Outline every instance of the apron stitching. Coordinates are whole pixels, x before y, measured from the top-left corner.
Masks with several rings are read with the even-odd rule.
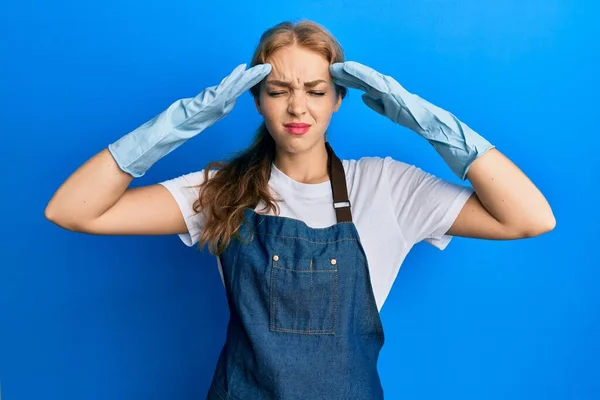
[[[300,273],[330,273],[337,272],[337,269],[330,269],[328,270],[326,269],[309,271],[290,268],[287,268],[278,266],[274,266],[273,268],[278,270],[295,272]]]
[[[334,293],[334,307],[333,324],[332,329],[334,334],[336,333],[337,321],[336,316],[337,318],[338,312],[339,295],[338,288],[338,267],[336,264],[336,267],[334,277],[335,292]]]
[[[383,328],[380,317],[373,291],[373,287],[372,282],[370,278],[370,272],[367,263],[362,263],[366,279],[367,287],[365,292],[367,303],[373,308],[377,311],[377,317],[378,321],[376,321],[376,328],[375,334],[381,343],[383,344]]]
[[[334,335],[336,331],[326,330],[314,330],[310,331],[302,330],[297,330],[281,328],[274,328],[275,331],[282,332],[290,333],[305,334],[321,334],[319,335],[325,334],[329,334]]]
[[[276,261],[271,258],[272,262],[270,294],[270,320],[269,325],[271,330],[280,332],[304,334],[336,334],[336,320],[338,305],[338,266],[336,265],[335,269],[319,270],[314,269],[313,259],[309,259],[309,271],[291,268],[287,268],[279,265],[280,260]],[[310,282],[308,312],[309,314],[308,321],[308,329],[300,330],[284,328],[277,326],[275,319],[277,303],[277,281],[276,270],[296,272],[297,273],[310,273]],[[332,282],[334,289],[332,296],[333,305],[334,309],[332,319],[332,329],[316,330],[311,329],[312,317],[311,307],[313,282],[313,273],[320,273],[318,272],[329,273],[333,273]]]
[[[315,244],[327,244],[336,243],[344,241],[357,241],[357,239],[355,238],[346,238],[330,241],[313,241],[302,237],[288,236],[272,234],[267,233],[263,232],[254,232],[258,235],[277,237],[283,238],[290,239],[300,240]]]
[[[277,262],[273,260],[273,267],[271,273],[271,318],[270,323],[271,329],[276,329],[275,326],[275,308],[277,303],[276,300],[276,286],[277,280],[275,274],[275,273],[277,266]]]
[[[310,275],[309,298],[309,305],[308,326],[308,332],[311,333],[311,329],[312,309],[312,302],[313,298],[312,294],[313,284],[313,276],[312,271],[313,273],[312,265],[313,267],[313,261],[311,257],[309,265]]]

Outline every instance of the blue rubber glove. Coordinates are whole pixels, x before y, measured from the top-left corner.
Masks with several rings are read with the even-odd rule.
[[[350,61],[342,63],[335,63],[330,66],[330,72],[335,83],[345,87],[359,89],[365,92],[362,96],[364,103],[372,109],[396,123],[411,129],[429,141],[451,169],[461,180],[465,180],[467,172],[473,161],[495,147],[452,114],[407,91],[395,80],[357,62]]]
[[[109,151],[117,163],[120,169],[135,177],[141,177],[155,163],[163,157],[225,116],[232,110],[238,97],[244,92],[260,82],[269,74],[272,68],[270,64],[260,64],[246,70],[246,64],[241,64],[234,69],[231,74],[222,80],[219,85],[207,88],[200,93],[196,97],[177,100],[165,110],[150,120],[108,146]]]

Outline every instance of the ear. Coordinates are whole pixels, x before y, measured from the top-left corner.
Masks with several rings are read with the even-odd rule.
[[[340,107],[342,102],[342,98],[341,94],[338,94],[336,103],[335,104],[333,110],[333,112],[337,112],[338,111]]]

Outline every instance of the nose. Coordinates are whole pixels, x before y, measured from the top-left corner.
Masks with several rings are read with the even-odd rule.
[[[306,113],[306,101],[305,94],[301,91],[294,91],[289,99],[288,108],[288,112],[293,115],[298,116],[302,115]]]

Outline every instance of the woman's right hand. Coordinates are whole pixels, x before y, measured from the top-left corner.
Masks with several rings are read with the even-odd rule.
[[[236,68],[216,86],[208,87],[195,97],[191,99],[183,99],[176,102],[171,116],[172,122],[181,136],[192,137],[216,122],[231,112],[238,97],[264,79],[271,71],[271,64],[260,64],[246,70],[246,64],[240,64]]]
[[[45,218],[66,229],[93,234],[112,235],[146,235],[186,233],[186,223],[177,202],[165,187],[158,184],[127,189],[133,178],[144,174],[151,165],[183,143],[225,116],[232,110],[237,98],[245,91],[257,84],[271,72],[270,64],[262,64],[246,70],[243,63],[216,86],[207,88],[194,98],[178,100],[163,112],[98,153],[77,169],[56,191],[45,209]]]
[[[207,88],[193,98],[187,98],[178,100],[152,119],[107,147],[121,169],[134,177],[140,177],[157,161],[228,114],[233,108],[238,97],[244,92],[262,81],[270,72],[272,68],[270,64],[260,64],[246,70],[246,64],[241,64],[217,85]]]

